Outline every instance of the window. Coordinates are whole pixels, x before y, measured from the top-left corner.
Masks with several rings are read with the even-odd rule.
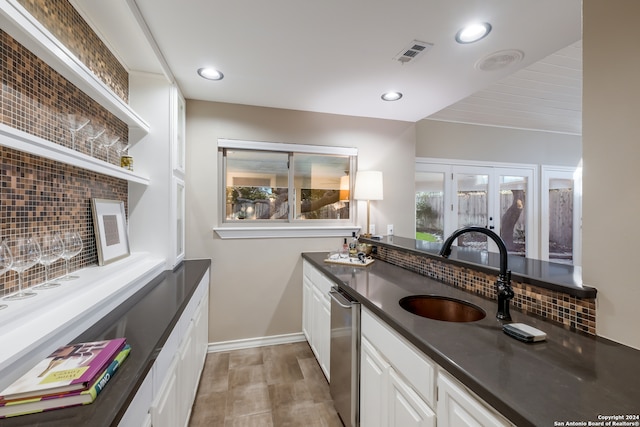
[[[224,198],[221,229],[236,227],[290,228],[299,227],[349,227],[354,230],[355,223],[354,218],[355,206],[351,199],[357,152],[355,148],[319,146],[220,139],[218,143],[221,189]]]

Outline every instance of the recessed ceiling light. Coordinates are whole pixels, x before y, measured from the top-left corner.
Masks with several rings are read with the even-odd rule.
[[[381,98],[386,101],[396,101],[402,98],[402,93],[393,91],[392,92],[388,92],[383,94]]]
[[[202,77],[209,80],[222,80],[224,77],[223,73],[215,69],[211,68],[201,68],[197,70],[198,74]]]
[[[468,25],[458,31],[455,38],[458,43],[465,44],[472,43],[480,40],[485,37],[491,32],[492,26],[488,23],[475,23]]]

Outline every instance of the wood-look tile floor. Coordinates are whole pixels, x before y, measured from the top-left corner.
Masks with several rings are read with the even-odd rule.
[[[191,427],[237,426],[258,427],[272,426],[277,427],[293,426],[343,427],[333,405],[328,384],[307,342],[294,343],[208,354],[206,360],[189,425]]]

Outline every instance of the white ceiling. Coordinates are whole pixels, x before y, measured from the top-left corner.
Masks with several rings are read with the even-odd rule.
[[[424,118],[581,134],[581,0],[348,0],[325,0],[318,2],[295,0],[162,0],[70,0],[129,70],[164,74],[178,84],[185,98],[416,122]],[[493,29],[488,37],[475,44],[461,45],[454,41],[456,31],[471,20],[491,22]],[[500,51],[515,49],[525,54],[523,60],[492,71],[480,70],[474,66],[481,59]],[[411,62],[403,64],[393,59],[414,40],[433,43],[430,50]],[[195,71],[202,66],[214,66],[226,74],[223,80],[214,82],[201,79]],[[396,90],[405,94],[399,102],[385,102],[380,99],[382,92]]]

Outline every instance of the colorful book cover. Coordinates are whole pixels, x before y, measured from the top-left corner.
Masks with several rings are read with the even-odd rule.
[[[0,402],[31,397],[38,397],[77,390],[82,390],[90,386],[96,378],[115,357],[125,345],[125,337],[116,339],[72,344],[61,347],[39,363],[8,387],[0,393]]]
[[[130,353],[131,347],[127,344],[104,371],[97,377],[95,381],[89,388],[79,391],[74,391],[41,397],[21,399],[4,402],[0,402],[0,419],[3,418],[40,412],[50,410],[73,406],[84,405],[92,403],[114,375],[120,366]]]

